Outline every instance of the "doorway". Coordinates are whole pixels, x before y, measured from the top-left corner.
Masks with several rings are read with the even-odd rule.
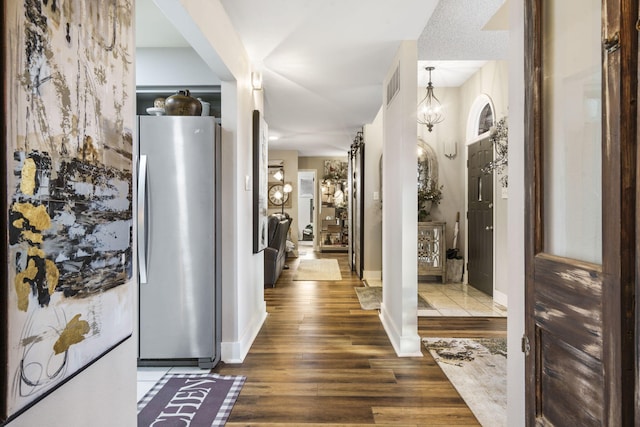
[[[480,94],[470,108],[467,123],[467,154],[466,217],[466,255],[465,282],[493,298],[495,302],[507,306],[506,291],[496,289],[496,278],[501,272],[496,272],[495,254],[498,247],[504,252],[506,231],[502,231],[503,239],[496,247],[496,233],[495,224],[502,224],[496,221],[495,196],[497,181],[492,166],[494,162],[494,142],[492,138],[492,128],[495,132],[496,116],[492,99],[487,94]],[[502,212],[506,211],[506,200],[498,200]]]
[[[314,250],[314,244],[316,232],[315,215],[315,204],[316,196],[315,192],[316,170],[300,170],[298,173],[298,219],[297,224],[299,253]]]

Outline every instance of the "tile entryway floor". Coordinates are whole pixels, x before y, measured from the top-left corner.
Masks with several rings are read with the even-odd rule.
[[[507,308],[493,301],[493,298],[469,285],[458,283],[440,284],[442,283],[418,283],[418,294],[424,298],[434,309],[419,310],[419,316],[458,316],[481,317],[507,317]]]
[[[507,308],[493,301],[493,298],[471,286],[459,283],[451,283],[445,284],[432,282],[426,283],[418,283],[418,294],[428,302],[434,309],[422,309],[418,310],[418,317],[443,316],[470,317],[507,317]],[[382,286],[382,281],[375,279],[367,279],[364,281],[367,286]]]

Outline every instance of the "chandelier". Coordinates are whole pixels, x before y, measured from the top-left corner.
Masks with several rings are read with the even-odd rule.
[[[434,88],[431,79],[431,71],[436,68],[431,66],[425,68],[429,73],[429,80],[426,89],[426,95],[418,105],[418,123],[426,125],[429,132],[431,132],[434,125],[440,123],[444,120],[442,105],[434,93]]]

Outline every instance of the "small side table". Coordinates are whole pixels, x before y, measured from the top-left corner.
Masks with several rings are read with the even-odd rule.
[[[418,250],[418,276],[441,276],[442,283],[446,283],[446,257],[445,240],[446,222],[430,221],[432,222],[418,222],[418,232],[417,236]]]

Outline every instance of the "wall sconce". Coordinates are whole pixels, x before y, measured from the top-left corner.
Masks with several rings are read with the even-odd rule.
[[[253,90],[262,90],[263,88],[262,75],[259,71],[255,71],[251,73],[251,83]]]
[[[449,141],[451,142],[446,142],[444,145],[444,153],[445,157],[449,159],[453,159],[456,157],[457,153],[457,142],[453,141]]]

